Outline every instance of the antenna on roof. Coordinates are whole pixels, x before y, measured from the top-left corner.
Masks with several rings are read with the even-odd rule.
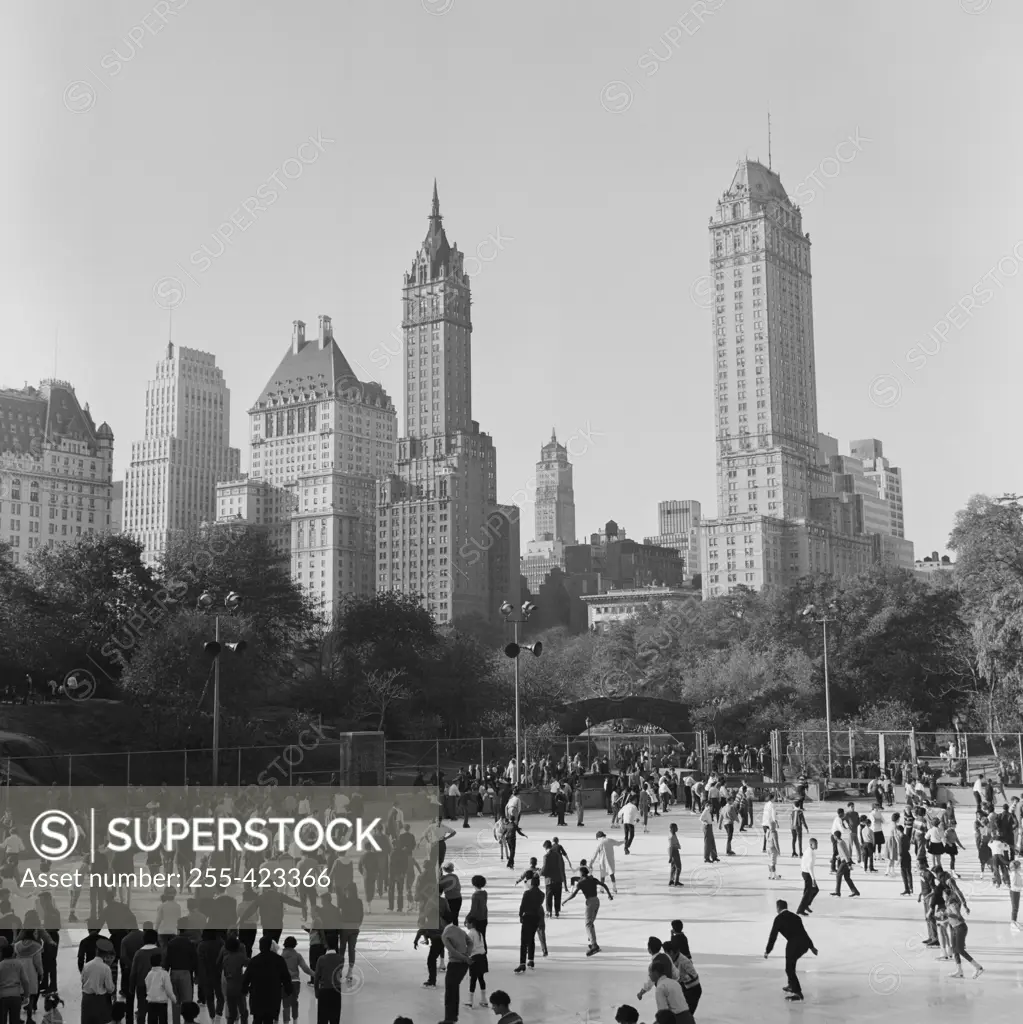
[[[54,353],[54,365],[53,376],[55,380],[57,378],[58,360],[59,334],[59,323],[55,328]]]
[[[772,170],[771,147],[771,122],[769,106],[768,107],[767,117],[768,125],[768,158],[769,170]]]

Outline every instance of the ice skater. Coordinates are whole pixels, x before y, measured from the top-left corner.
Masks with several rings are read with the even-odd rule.
[[[566,905],[581,892],[585,901],[585,925],[588,943],[587,956],[592,956],[600,951],[595,929],[595,920],[599,909],[600,901],[597,893],[598,887],[604,889],[611,901],[613,896],[602,879],[599,880],[591,875],[588,868],[579,867],[580,876],[572,892],[565,901]]]
[[[798,960],[808,951],[818,956],[818,951],[807,934],[801,918],[789,911],[787,901],[777,900],[776,905],[778,912],[773,924],[764,956],[766,960],[772,951],[779,934],[786,939],[786,972],[788,983],[784,988],[787,1001],[803,1001],[803,996],[796,970]]]
[[[617,893],[615,870],[615,860],[614,847],[624,845],[624,841],[609,837],[602,831],[597,831],[596,836],[598,844],[590,863],[590,872],[599,875],[600,883],[604,885],[606,877],[610,877],[612,887],[610,892]]]
[[[669,826],[668,855],[670,870],[669,886],[683,887],[680,879],[682,867],[681,862],[681,848],[679,839],[677,834],[678,830],[677,824],[673,822]]]

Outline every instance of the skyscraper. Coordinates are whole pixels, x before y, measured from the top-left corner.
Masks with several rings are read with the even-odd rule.
[[[534,518],[534,537],[537,541],[556,540],[566,544],[574,544],[576,540],[575,527],[575,511],[573,481],[573,470],[568,458],[567,448],[557,442],[555,431],[552,427],[551,441],[541,449],[540,461],[536,465],[536,480]]]
[[[378,495],[378,588],[422,596],[425,607],[442,623],[464,614],[492,615],[497,594],[518,601],[517,509],[496,504],[496,454],[492,441],[471,416],[471,291],[461,252],[446,239],[435,181],[427,234],[404,278],[402,299],[406,389],[406,434],[398,442],[397,473],[381,483]],[[514,544],[514,557],[499,550]]]
[[[644,538],[644,544],[676,549],[683,559],[685,576],[688,579],[700,572],[699,563],[699,532],[702,519],[700,502],[693,500],[672,500],[658,502],[658,535]]]
[[[872,438],[851,441],[850,446],[851,455],[861,460],[863,465],[865,476],[875,482],[879,497],[888,502],[891,517],[890,532],[893,537],[905,538],[905,530],[902,479],[901,468],[891,466],[889,460],[884,457],[882,441]]]
[[[521,573],[525,576],[531,593],[538,594],[540,587],[553,569],[565,567],[564,547],[576,544],[575,527],[575,512],[572,465],[569,461],[567,448],[557,442],[556,433],[552,428],[551,441],[542,447],[539,460],[536,465],[534,515],[534,539],[528,544],[526,553],[521,559]]]
[[[251,455],[248,478],[224,480],[218,488],[219,520],[239,520],[266,527],[273,545],[290,563],[292,577],[324,618],[330,618],[342,596],[374,594],[376,587],[376,482],[394,472],[396,413],[391,399],[377,382],[360,382],[334,339],[331,316],[321,315],[317,337],[307,339],[304,321],[293,322],[292,340],[281,361],[249,412]]]
[[[166,548],[171,531],[198,529],[201,524],[211,522],[216,518],[216,485],[219,480],[238,477],[240,461],[239,449],[229,447],[230,393],[212,354],[168,343],[165,357],[157,365],[155,378],[147,383],[144,439],[132,443],[132,458],[124,480],[123,529],[144,544],[143,561],[155,563]]]
[[[38,387],[0,388],[0,538],[11,546],[10,556],[15,565],[39,547],[70,543],[85,536],[113,531],[113,491],[112,474],[114,435],[106,421],[97,428],[87,402],[83,409],[69,381],[46,379]]]
[[[809,236],[803,230],[801,211],[790,201],[777,173],[755,161],[742,159],[709,224],[713,286],[718,514],[700,533],[704,596],[725,593],[737,585],[783,584],[811,572],[858,572],[872,561],[871,539],[857,534],[848,510],[835,507],[830,471],[819,459]]]

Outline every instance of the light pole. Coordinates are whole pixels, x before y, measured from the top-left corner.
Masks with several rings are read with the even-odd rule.
[[[829,779],[833,772],[831,735],[831,719],[828,665],[827,632],[827,624],[836,620],[838,609],[836,601],[830,601],[822,609],[813,604],[807,605],[801,613],[802,617],[821,624],[823,629],[823,663],[826,709],[827,747],[828,754],[827,773]]]
[[[585,722],[587,733],[587,772],[589,769],[590,763],[591,735],[591,730],[593,723],[590,717],[587,716]]]
[[[520,758],[520,708],[519,685],[519,666],[518,657],[522,650],[527,650],[537,657],[541,655],[542,643],[538,641],[530,645],[518,646],[518,628],[520,622],[525,623],[535,609],[535,605],[527,601],[521,607],[521,617],[513,619],[510,617],[515,610],[509,601],[502,604],[500,611],[505,621],[513,623],[514,631],[514,641],[505,647],[504,653],[514,661],[515,738],[515,766],[513,776],[513,785],[519,786],[521,765]]]
[[[214,659],[214,668],[212,766],[211,782],[214,787],[218,785],[219,753],[220,680],[220,657],[223,646],[234,653],[240,654],[247,648],[247,642],[242,640],[221,645],[220,638],[219,614],[215,614],[215,639],[204,643],[204,652]],[[197,606],[200,611],[207,612],[214,606],[214,596],[207,591],[198,597]],[[240,596],[232,590],[227,595],[224,602],[228,614],[233,614],[240,605]]]

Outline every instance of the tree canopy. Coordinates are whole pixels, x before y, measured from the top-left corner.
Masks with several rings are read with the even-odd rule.
[[[280,722],[300,714],[319,716],[339,729],[382,729],[394,740],[507,734],[515,718],[514,663],[503,653],[510,634],[505,624],[472,615],[440,626],[415,596],[385,592],[344,600],[331,623],[322,623],[261,529],[216,527],[174,537],[155,573],[142,563],[139,544],[124,536],[89,537],[74,545],[37,550],[17,566],[0,544],[0,670],[7,681],[62,676],[92,659],[107,673],[105,696],[123,697],[149,712],[138,721],[139,742],[173,744],[209,728],[211,660],[203,645],[213,638],[219,616],[222,641],[245,640],[245,654],[221,657],[221,696],[227,743],[256,736],[258,711],[271,708]],[[763,742],[771,729],[807,728],[824,717],[825,629],[832,722],[869,728],[945,730],[957,719],[964,730],[1023,730],[1023,508],[978,495],[958,514],[948,545],[958,555],[953,571],[929,577],[879,564],[853,578],[805,577],[786,589],[741,589],[704,603],[695,595],[654,602],[604,633],[573,633],[564,625],[531,621],[523,635],[544,645],[541,658],[523,651],[518,660],[520,719],[537,736],[549,732],[563,705],[580,699],[630,694],[684,702],[692,720],[721,740]],[[205,615],[196,606],[206,590],[215,600]],[[237,610],[223,607],[231,590],[242,596]]]

